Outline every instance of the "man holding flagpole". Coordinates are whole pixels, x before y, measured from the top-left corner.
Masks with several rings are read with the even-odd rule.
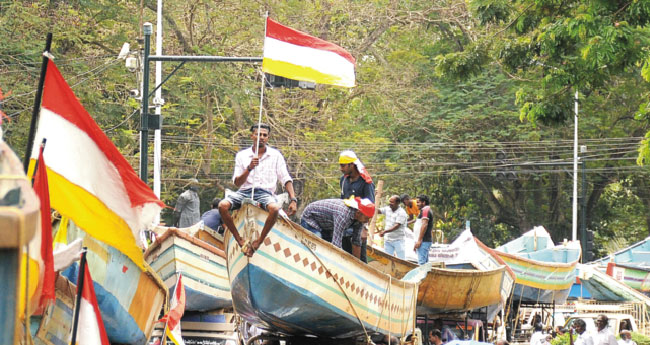
[[[268,124],[261,123],[250,128],[253,145],[248,148],[237,153],[235,160],[233,179],[234,184],[239,187],[238,191],[225,197],[219,204],[218,208],[225,226],[229,229],[240,246],[245,255],[252,256],[264,240],[276,221],[281,206],[275,196],[278,179],[289,194],[290,200],[288,211],[289,216],[295,214],[297,207],[297,199],[294,192],[293,183],[284,158],[278,150],[267,145],[269,138],[270,128]],[[238,232],[229,211],[239,209],[245,198],[251,198],[269,213],[259,238],[249,244],[245,243],[243,239]]]

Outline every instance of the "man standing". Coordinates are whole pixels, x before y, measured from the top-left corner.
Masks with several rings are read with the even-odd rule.
[[[190,227],[200,221],[200,200],[198,194],[198,180],[193,178],[190,181],[189,188],[179,195],[174,210],[174,224],[180,228]]]
[[[340,169],[343,175],[340,179],[341,199],[347,199],[353,196],[363,199],[367,199],[374,203],[375,201],[375,187],[371,177],[363,164],[353,151],[347,150],[340,153],[339,159]],[[367,230],[359,223],[355,222],[350,228],[346,230],[343,241],[343,249],[349,252],[357,249],[352,249],[352,243],[351,239],[358,236],[357,232],[361,232],[361,245],[360,252],[362,261],[367,263],[366,255],[367,235]]]
[[[389,206],[386,206],[379,209],[379,213],[384,214],[385,216],[385,225],[384,230],[379,233],[380,237],[384,237],[384,249],[388,254],[396,256],[401,259],[405,259],[405,242],[404,238],[405,234],[407,219],[406,211],[400,207],[400,198],[396,195],[392,195],[389,200]]]
[[[594,345],[594,341],[593,339],[586,330],[586,324],[584,320],[580,319],[576,319],[572,324],[573,330],[578,336],[574,342],[573,338],[574,332],[570,332],[569,338],[570,342],[570,345]]]
[[[608,323],[608,317],[602,314],[597,317],[595,321],[597,328],[597,332],[594,336],[594,345],[617,345],[616,338],[610,330]]]
[[[221,234],[223,233],[222,221],[221,216],[218,209],[218,205],[221,200],[222,199],[214,198],[211,205],[212,208],[204,213],[201,217],[202,222],[203,221],[204,225],[217,232]]]
[[[281,206],[275,198],[275,193],[278,179],[291,197],[287,214],[292,215],[296,212],[297,204],[292,179],[288,171],[285,159],[279,151],[267,145],[270,132],[270,126],[266,124],[252,125],[250,129],[253,143],[251,147],[237,153],[235,160],[233,179],[234,184],[240,188],[237,192],[226,196],[219,204],[219,212],[225,225],[232,233],[245,255],[252,256],[264,240],[276,221]],[[244,247],[245,243],[236,229],[229,211],[239,209],[244,199],[251,197],[269,212],[261,233],[258,239],[251,242],[249,246]]]
[[[417,206],[421,211],[418,217],[421,221],[421,227],[419,233],[419,237],[416,241],[413,250],[417,252],[418,256],[418,264],[422,265],[428,262],[428,256],[432,241],[433,213],[430,209],[428,196],[424,195],[417,196]]]
[[[620,331],[620,338],[622,338],[618,341],[618,345],[637,345],[637,343],[635,341],[631,340],[631,333],[629,330],[625,329]]]
[[[343,199],[327,199],[316,201],[310,204],[304,209],[301,219],[301,225],[306,229],[311,231],[320,237],[323,232],[328,232],[332,234],[332,238],[331,243],[342,249],[342,239],[344,231],[351,226],[355,220],[362,224],[366,223],[374,214],[375,208],[374,204],[368,199],[362,199],[358,198]],[[352,239],[353,246],[351,254],[360,259],[360,244],[361,238],[358,236]]]

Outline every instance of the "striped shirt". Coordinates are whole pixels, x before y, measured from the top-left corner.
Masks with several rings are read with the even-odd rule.
[[[324,199],[309,204],[304,210],[302,214],[302,220],[311,226],[321,231],[332,231],[332,243],[338,247],[341,247],[343,232],[352,225],[355,216],[356,210],[344,204],[344,201],[340,199]]]
[[[264,189],[275,195],[278,179],[283,186],[292,179],[288,171],[285,159],[279,151],[267,145],[265,152],[259,161],[259,165],[250,172],[246,180],[239,188],[239,190],[250,189],[254,187]],[[234,182],[237,177],[241,175],[253,159],[254,154],[252,146],[237,153],[235,160],[235,167],[232,180]]]

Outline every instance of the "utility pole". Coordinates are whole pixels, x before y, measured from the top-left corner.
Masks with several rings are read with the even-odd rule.
[[[572,236],[573,241],[577,240],[578,208],[578,92],[576,89],[575,96],[575,105],[574,128],[574,149],[573,172],[573,195]]]
[[[155,195],[160,199],[161,193],[161,130],[160,127],[154,130],[154,151],[153,190]],[[162,35],[163,31],[162,24],[162,8],[163,4],[162,0],[158,0],[157,5],[156,43],[156,55],[162,55]],[[155,115],[160,116],[162,123],[161,108],[164,102],[162,96],[162,88],[156,88],[153,102],[155,106]],[[160,85],[162,78],[162,62],[158,61],[155,64],[155,85]],[[159,212],[154,219],[155,224],[159,223],[160,217]]]

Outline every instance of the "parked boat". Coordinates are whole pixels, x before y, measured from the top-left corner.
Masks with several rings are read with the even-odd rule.
[[[230,232],[226,232],[225,241],[228,267],[234,310],[248,322],[260,328],[294,336],[311,335],[329,338],[349,338],[375,332],[403,335],[414,326],[415,304],[420,276],[416,276],[410,281],[395,279],[363,263],[351,255],[312,234],[298,225],[280,217],[260,247],[251,258],[245,256]],[[268,213],[248,203],[232,215],[239,232],[246,241],[258,237]]]
[[[158,226],[154,230],[157,234],[161,234],[157,239],[147,250],[144,255],[145,259],[163,280],[169,291],[173,291],[178,278],[178,274],[182,272],[186,295],[186,311],[205,311],[232,307],[232,300],[230,292],[230,286],[226,269],[226,257],[224,252],[215,246],[196,237],[191,236],[186,229],[169,228]]]
[[[608,274],[632,288],[646,294],[650,294],[650,237],[645,239],[626,248],[595,261],[591,264],[597,265],[598,269]]]
[[[167,288],[153,270],[149,267],[144,271],[118,250],[94,239],[76,227],[73,223],[69,222],[67,230],[67,239],[69,243],[77,238],[82,238],[84,246],[87,247],[87,263],[94,282],[94,287],[105,328],[110,342],[124,344],[145,344],[150,336],[167,296]],[[77,282],[79,266],[77,262],[61,273],[72,282]]]
[[[578,264],[578,279],[571,292],[571,296],[575,298],[590,299],[598,301],[633,302],[640,302],[650,307],[650,298],[641,292],[634,289],[623,282],[618,280],[611,276],[599,270],[597,266],[590,264]]]
[[[20,266],[22,259],[21,250],[34,236],[36,232],[40,227],[40,203],[32,189],[31,184],[24,173],[22,163],[8,145],[0,139],[0,263],[0,290],[2,294],[0,301],[0,344],[12,344],[16,342],[14,330],[16,325],[16,321],[19,317],[18,306],[19,295],[18,291]]]
[[[76,285],[61,275],[58,275],[55,283],[56,301],[50,308],[47,308],[41,316],[33,316],[31,319],[32,323],[33,337],[35,345],[52,345],[69,344],[71,340],[73,315],[76,296]]]
[[[419,288],[417,302],[418,314],[439,314],[464,312],[492,305],[498,305],[508,297],[513,284],[510,284],[504,299],[501,293],[504,284],[508,282],[507,276],[508,270],[505,264],[495,265],[491,267],[480,267],[467,259],[463,264],[456,267],[448,267],[444,261],[431,261],[424,269],[429,271],[422,281]],[[383,272],[390,274],[396,278],[401,278],[407,273],[418,267],[418,265],[398,258],[388,254],[377,248],[373,248],[368,251],[369,264]],[[498,287],[498,289],[492,289],[480,288],[485,286]]]
[[[495,249],[496,253],[503,259],[514,272],[516,276],[513,298],[518,300],[547,303],[565,303],[576,276],[576,266],[581,255],[580,243],[576,241],[566,242],[555,246],[550,236],[544,228],[539,226],[521,236],[521,237]]]

